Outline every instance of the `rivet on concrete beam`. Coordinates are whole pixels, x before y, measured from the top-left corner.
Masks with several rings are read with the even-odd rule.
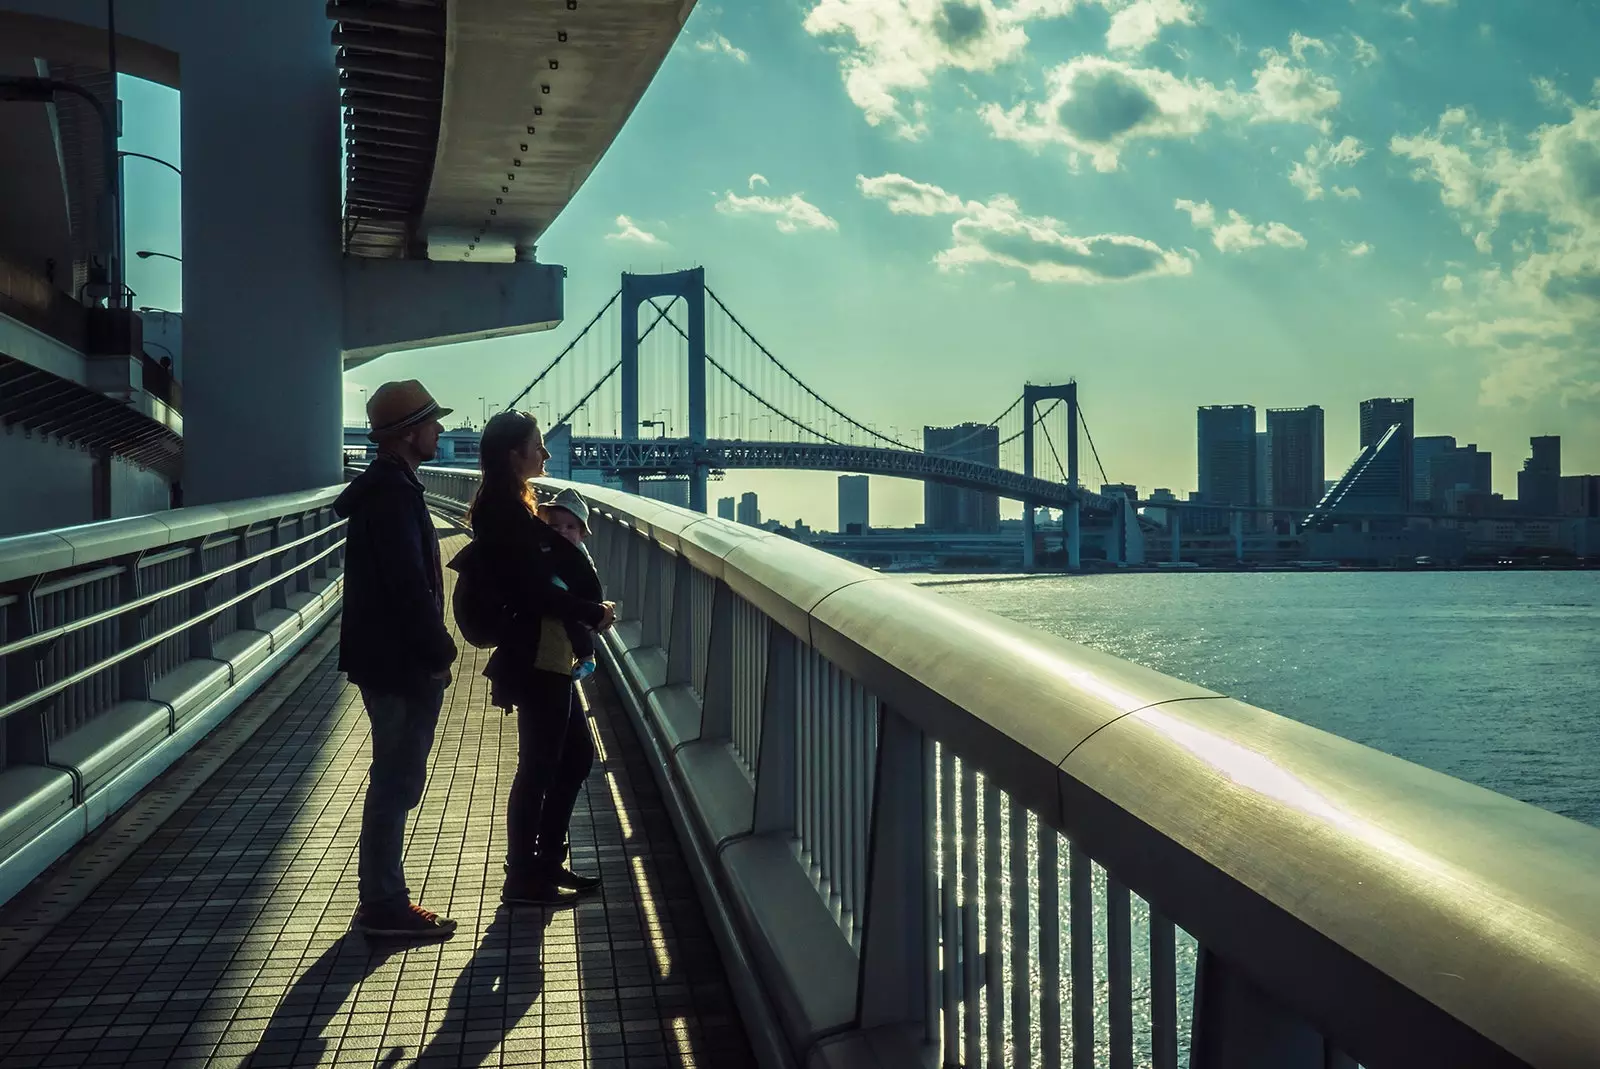
[[[548,84],[541,84],[541,92],[544,94],[548,94],[552,91]]]

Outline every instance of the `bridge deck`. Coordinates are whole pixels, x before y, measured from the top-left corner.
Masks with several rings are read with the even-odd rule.
[[[419,901],[460,921],[456,937],[443,944],[385,948],[349,929],[356,898],[356,848],[369,749],[366,721],[358,694],[335,669],[333,634],[325,633],[254,700],[0,912],[0,1067],[401,1065],[744,1066],[752,1062],[720,962],[641,747],[604,679],[587,689],[600,757],[572,822],[573,864],[603,876],[602,891],[576,910],[507,909],[499,905],[504,801],[516,760],[516,721],[487,706],[481,652],[465,649],[441,717],[426,794],[410,825],[405,871]]]

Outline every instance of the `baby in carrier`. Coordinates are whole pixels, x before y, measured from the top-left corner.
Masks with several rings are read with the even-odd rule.
[[[577,492],[571,489],[561,489],[552,500],[539,506],[538,515],[543,522],[575,547],[593,575],[593,562],[583,544],[589,533],[587,523],[588,505]],[[593,673],[596,666],[594,633],[581,624],[569,623],[565,628],[574,653],[573,680],[580,680]],[[564,590],[570,590],[569,584],[558,574],[553,576],[554,585]],[[593,581],[598,592],[599,581],[596,573]]]

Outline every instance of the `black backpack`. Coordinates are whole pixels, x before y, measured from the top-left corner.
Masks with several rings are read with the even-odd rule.
[[[447,566],[458,573],[452,598],[452,606],[455,620],[463,638],[476,649],[491,649],[501,644],[509,612],[501,588],[488,575],[478,544],[474,541],[456,555]]]

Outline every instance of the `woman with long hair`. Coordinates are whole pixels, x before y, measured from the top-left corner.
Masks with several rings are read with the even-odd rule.
[[[543,475],[547,453],[537,420],[522,412],[504,411],[489,419],[480,440],[480,486],[468,513],[485,578],[504,592],[508,612],[500,641],[482,673],[491,683],[491,703],[509,712],[515,708],[518,720],[518,764],[508,800],[506,880],[501,900],[507,904],[561,905],[599,885],[597,877],[574,874],[566,865],[568,824],[579,792],[594,762],[594,744],[576,692],[573,629],[605,630],[614,620],[614,607],[603,599],[590,557],[538,518],[536,496],[528,480]]]

